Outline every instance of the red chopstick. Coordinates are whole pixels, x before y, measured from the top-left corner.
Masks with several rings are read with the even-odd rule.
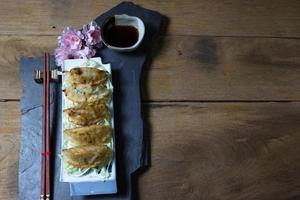
[[[45,116],[46,110],[46,101],[47,97],[46,90],[46,84],[45,82],[47,74],[46,71],[47,71],[46,64],[46,56],[44,56],[44,60],[43,75],[43,111],[42,116],[43,114],[42,129],[42,143],[41,162],[41,184],[40,199],[43,200],[45,199],[45,190],[46,186],[45,171],[45,157],[43,153],[44,151],[45,153],[45,136],[46,118],[46,114]]]
[[[50,77],[50,57],[49,53],[46,53],[47,62],[46,65],[47,70],[46,83],[46,93],[47,91],[46,106],[47,110],[46,111],[46,139],[45,137],[46,143],[46,154],[45,152],[46,161],[46,200],[49,200],[50,198]]]
[[[49,69],[50,63],[50,57],[49,53],[45,53],[44,58],[44,62],[43,81],[44,85],[43,86],[44,91],[43,102],[43,118],[42,139],[42,146],[41,161],[42,159],[41,166],[41,188],[40,199],[43,200],[49,200],[50,198],[50,144],[50,67]]]

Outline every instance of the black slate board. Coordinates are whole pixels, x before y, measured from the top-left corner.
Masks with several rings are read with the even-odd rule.
[[[115,14],[125,14],[137,16],[141,18],[145,24],[146,31],[144,39],[141,45],[136,51],[128,53],[118,53],[103,47],[96,55],[101,57],[104,63],[111,63],[113,75],[115,122],[117,169],[118,194],[110,195],[103,195],[79,197],[70,197],[69,184],[59,182],[59,177],[60,159],[58,155],[60,152],[60,135],[59,131],[61,126],[61,104],[60,100],[61,94],[61,84],[52,84],[51,89],[51,125],[53,146],[54,148],[52,155],[55,161],[52,170],[52,176],[54,180],[53,192],[54,200],[67,200],[74,199],[78,200],[89,199],[131,199],[132,193],[131,182],[132,174],[140,168],[148,165],[148,151],[146,138],[143,129],[143,122],[141,116],[140,81],[142,69],[145,65],[154,41],[158,35],[160,29],[162,17],[159,13],[139,7],[132,3],[124,2],[96,18],[96,22],[100,25],[106,17]],[[33,80],[33,72],[37,65],[40,69],[43,65],[43,57],[24,58],[21,59],[20,68],[20,75],[23,82],[23,95],[21,99],[21,139],[19,169],[19,199],[27,200],[39,199],[40,177],[40,155],[41,139],[42,85],[36,84]],[[51,60],[51,65],[55,66],[53,56]]]

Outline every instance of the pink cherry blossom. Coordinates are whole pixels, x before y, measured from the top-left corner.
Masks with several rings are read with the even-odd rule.
[[[55,54],[56,62],[57,66],[61,66],[64,59],[91,58],[96,54],[96,48],[100,48],[102,45],[102,41],[100,33],[100,27],[96,23],[92,21],[87,25],[84,26],[82,32],[75,29],[67,27],[63,30],[62,35],[58,37],[58,48],[55,49]]]
[[[63,47],[59,47],[55,49],[55,58],[57,66],[61,66],[63,61],[64,60],[69,59],[73,59],[80,58],[80,54],[79,56],[78,51],[69,49],[61,48]]]
[[[84,38],[83,34],[79,31],[75,29],[67,27],[67,28],[64,29],[61,36],[58,37],[58,42],[59,46],[65,49],[76,50],[80,50],[82,47],[82,39]]]
[[[94,49],[92,46],[85,46],[84,48],[78,51],[77,52],[77,53],[80,59],[81,58],[89,58],[93,57],[96,53],[95,47]]]
[[[101,33],[101,29],[100,28],[95,21],[93,21],[83,27],[83,33],[86,44],[92,46],[101,47],[102,43]]]

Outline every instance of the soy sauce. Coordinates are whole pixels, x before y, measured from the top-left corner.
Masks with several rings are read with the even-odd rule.
[[[113,16],[104,26],[102,32],[103,30],[103,34],[102,36],[104,41],[108,44],[112,46],[119,47],[128,47],[132,46],[138,41],[138,37],[139,37],[138,31],[134,26],[124,25],[115,25],[115,20]]]

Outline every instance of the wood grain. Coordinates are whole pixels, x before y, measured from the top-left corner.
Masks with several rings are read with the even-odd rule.
[[[159,199],[170,200],[168,199],[213,200],[221,199],[226,200],[285,200],[289,199],[295,200],[300,198],[299,188],[300,184],[299,176],[300,160],[300,121],[300,103],[219,103],[167,104],[156,104],[149,107],[150,112],[149,117],[151,124],[151,134],[152,166],[141,178],[139,182],[140,199],[146,200]]]
[[[182,36],[178,37],[166,37],[149,72],[148,82],[145,83],[148,89],[149,95],[148,99],[160,101],[169,100],[216,101],[255,100],[299,100],[300,98],[300,80],[300,57],[298,53],[300,50],[300,40],[267,38],[249,38],[207,37],[187,37]]]
[[[20,122],[19,103],[17,102],[0,102],[0,167],[1,165],[0,172],[0,200],[8,200],[18,199],[17,193],[18,189],[18,176],[19,142]]]
[[[294,39],[259,38],[239,38],[217,37],[207,37],[169,36],[164,38],[155,49],[155,53],[154,60],[150,68],[146,72],[143,81],[143,97],[145,101],[191,101],[248,100],[300,100],[300,79],[300,40]],[[0,99],[18,99],[21,94],[21,83],[19,77],[19,60],[21,56],[35,56],[42,55],[43,51],[48,51],[52,52],[56,46],[56,36],[0,36]]]
[[[0,99],[19,99],[21,95],[22,90],[22,86],[21,81],[19,75],[19,65],[20,57],[25,56],[42,56],[45,51],[53,52],[54,49],[57,45],[56,37],[53,36],[49,37],[44,37],[38,36],[34,37],[28,36],[23,37],[13,36],[1,36],[0,39],[0,85]]]
[[[278,0],[274,1],[268,0],[259,0],[249,1],[231,0],[227,1],[219,0],[213,0],[209,1],[205,0],[169,0],[165,1],[155,0],[136,0],[134,2],[146,8],[157,10],[169,18],[170,24],[168,33],[175,35],[207,35],[230,36],[250,36],[281,37],[300,37],[300,2],[297,0]],[[64,27],[69,26],[79,28],[84,24],[93,19],[100,14],[113,7],[122,1],[116,0],[107,0],[103,1],[91,0],[87,0],[83,1],[79,0],[74,1],[66,0],[48,1],[30,0],[25,1],[17,0],[2,0],[0,10],[0,34],[14,34],[55,35],[60,33]]]
[[[300,103],[179,103],[174,104],[166,103],[155,103],[144,107],[146,121],[150,121],[150,127],[152,166],[139,180],[140,199],[182,199],[213,200],[217,199],[228,200],[241,200],[268,199],[277,200],[296,199],[300,197],[300,193],[298,189],[300,185],[299,175],[300,159],[300,120]],[[19,138],[19,114],[18,102],[0,102],[0,162],[1,166],[0,177],[0,199],[17,199],[17,182]]]
[[[251,101],[300,101],[300,0],[254,0],[250,1],[232,0],[185,0],[136,0],[134,2],[146,8],[157,10],[168,18],[167,36],[162,37],[155,49],[155,56],[151,66],[146,72],[143,81],[143,99],[154,103],[144,103],[145,121],[150,131],[152,166],[139,180],[138,187],[140,199],[175,200],[189,199],[202,200],[300,200],[300,181],[299,177],[300,161],[300,106],[300,102],[278,103],[251,103]],[[119,3],[119,0],[87,1],[73,0],[40,1],[36,0],[1,0],[0,13],[0,182],[0,200],[18,200],[18,165],[20,122],[19,104],[18,100],[21,95],[21,83],[19,79],[19,61],[21,56],[39,56],[45,51],[53,52],[56,45],[56,38],[66,26],[78,28]],[[200,101],[213,101],[216,103],[200,103]],[[175,101],[179,103],[161,103],[166,101]],[[6,103],[2,99],[15,99]],[[184,103],[180,101],[192,101],[196,103]],[[243,103],[234,103],[234,101],[246,101]]]

